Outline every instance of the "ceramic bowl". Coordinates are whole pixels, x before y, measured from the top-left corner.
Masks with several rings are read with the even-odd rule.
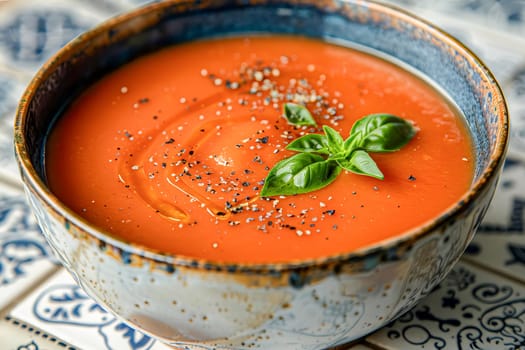
[[[502,93],[491,73],[467,48],[437,28],[402,11],[381,4],[359,0],[340,1],[334,0],[269,0],[247,1],[224,0],[220,1],[168,1],[158,2],[112,19],[75,39],[48,61],[32,80],[19,105],[15,128],[15,148],[28,199],[50,245],[60,260],[86,292],[103,306],[133,326],[166,342],[186,348],[211,349],[317,349],[335,346],[357,339],[385,325],[412,307],[438,284],[461,256],[483,217],[494,193],[508,143],[508,116]],[[474,141],[476,158],[475,175],[471,189],[444,213],[427,224],[395,238],[361,250],[323,258],[284,264],[225,264],[157,252],[116,239],[95,228],[62,204],[45,184],[43,148],[52,120],[78,92],[111,70],[138,56],[164,46],[197,38],[247,32],[297,33],[308,36],[346,42],[378,52],[420,72],[451,97],[465,116]]]

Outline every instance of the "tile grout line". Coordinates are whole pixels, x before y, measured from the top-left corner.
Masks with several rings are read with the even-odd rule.
[[[373,350],[388,350],[388,348],[383,347],[379,345],[372,343],[368,340],[368,335],[362,343],[362,345],[366,346]],[[352,350],[351,348],[348,350]]]
[[[509,273],[504,271],[498,270],[488,265],[485,265],[474,260],[466,256],[463,256],[460,261],[467,264],[490,273],[490,274],[494,274],[508,280],[521,285],[525,287],[525,281],[518,278]]]

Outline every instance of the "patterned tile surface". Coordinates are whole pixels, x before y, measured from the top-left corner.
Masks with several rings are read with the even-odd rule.
[[[0,311],[39,280],[55,268],[54,260],[33,216],[30,212],[23,195],[0,184],[0,286]]]
[[[368,338],[369,342],[386,349],[402,349],[406,350],[427,349],[456,349],[460,350],[491,349],[522,350],[525,346],[525,334],[523,326],[525,322],[525,286],[513,282],[464,263],[459,263],[443,282],[425,299],[410,311],[388,326]]]
[[[487,63],[501,84],[507,97],[513,125],[510,155],[492,207],[462,261],[442,283],[420,304],[389,326],[368,337],[364,343],[348,347],[353,350],[458,349],[481,350],[490,349],[521,350],[525,349],[525,139],[525,0],[462,0],[440,1],[390,0],[441,26],[466,44]],[[46,59],[76,35],[113,15],[147,2],[142,0],[14,0],[0,1],[0,349],[45,350],[69,349],[168,349],[168,347],[126,326],[88,298],[74,283],[67,273],[56,265],[25,203],[12,150],[12,120],[17,101],[30,78]]]

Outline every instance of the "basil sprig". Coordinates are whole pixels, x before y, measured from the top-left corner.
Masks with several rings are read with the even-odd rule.
[[[318,190],[328,185],[334,181],[343,169],[356,174],[369,176],[383,180],[384,176],[368,152],[390,152],[397,151],[409,142],[417,132],[411,123],[399,117],[389,114],[371,114],[357,121],[353,126],[349,136],[345,139],[335,130],[327,125],[323,126],[324,134],[309,134],[294,140],[285,148],[299,153],[277,163],[270,171],[261,190],[261,196],[265,197],[279,195],[292,195],[306,193]],[[305,114],[311,115],[304,106],[294,105],[292,118],[287,117],[287,109],[285,104],[285,116],[290,123],[294,125],[294,120],[299,120],[298,125],[304,125]]]

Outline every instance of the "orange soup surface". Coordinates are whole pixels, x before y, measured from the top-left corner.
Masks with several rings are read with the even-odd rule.
[[[106,76],[86,90],[65,112],[49,135],[46,151],[46,168],[50,189],[68,206],[99,228],[126,241],[176,255],[220,261],[248,263],[283,262],[349,252],[399,235],[431,220],[455,203],[471,184],[475,162],[470,137],[462,119],[442,95],[421,79],[393,64],[368,54],[320,41],[292,36],[251,36],[204,40],[173,46],[137,59]],[[398,152],[370,154],[386,178],[382,180],[343,171],[332,184],[320,190],[300,195],[261,198],[259,194],[270,169],[279,161],[296,153],[285,149],[292,140],[309,133],[322,133],[322,125],[329,125],[346,138],[355,121],[371,113],[389,113],[412,121],[418,130],[416,136]],[[318,127],[290,125],[283,116],[284,102],[304,103],[318,123]]]

